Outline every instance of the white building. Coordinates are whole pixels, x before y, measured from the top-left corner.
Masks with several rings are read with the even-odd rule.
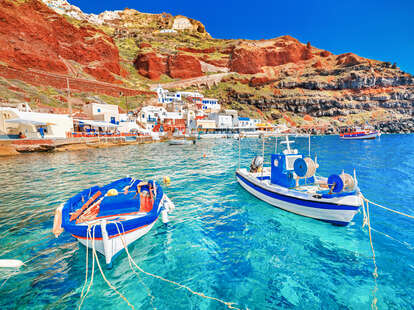
[[[161,86],[158,86],[156,90],[156,91],[158,95],[158,103],[163,104],[175,102],[180,102],[186,97],[190,97],[203,98],[203,95],[197,92],[171,92],[162,88]]]
[[[90,119],[95,120],[113,123],[113,124],[117,124],[118,123],[120,119],[119,114],[119,107],[116,105],[107,104],[103,103],[91,102],[93,103],[88,103],[84,105],[83,110],[88,116]]]
[[[250,129],[256,129],[258,124],[262,123],[260,119],[251,119],[247,117],[240,117],[238,120],[239,125],[238,123],[239,128]]]
[[[228,128],[233,128],[233,119],[231,115],[220,114],[214,113],[215,114],[210,114],[210,119],[215,121],[216,123],[216,127],[221,129]]]
[[[176,30],[172,29],[163,29],[158,32],[163,34],[164,33],[176,34],[177,32]]]
[[[203,98],[202,101],[202,109],[204,112],[211,113],[216,113],[220,111],[221,110],[221,106],[218,102],[218,99],[208,98]]]
[[[49,139],[66,138],[68,133],[73,132],[73,119],[67,115],[31,112],[27,111],[21,111],[15,108],[0,108],[0,135],[7,136],[13,138],[17,138],[22,135],[27,138],[32,139],[39,139],[44,138]]]

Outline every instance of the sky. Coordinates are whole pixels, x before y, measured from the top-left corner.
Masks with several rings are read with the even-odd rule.
[[[86,13],[100,13],[106,10],[121,10],[129,8],[148,13],[160,13],[165,12],[175,15],[183,15],[201,21],[213,38],[230,39],[268,39],[286,35],[290,35],[305,43],[309,41],[314,46],[321,49],[325,49],[335,54],[352,52],[363,57],[395,63],[404,71],[414,74],[414,0],[305,0],[288,1],[270,0],[266,1],[248,0],[231,1],[223,0],[194,1],[188,0],[152,0],[148,1],[132,0],[69,0],[70,3],[79,7]]]

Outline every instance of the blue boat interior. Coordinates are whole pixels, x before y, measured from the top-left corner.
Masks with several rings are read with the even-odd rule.
[[[97,201],[101,198],[104,197],[100,204],[99,212],[96,218],[111,216],[122,215],[140,212],[141,206],[141,201],[140,194],[137,194],[137,185],[142,181],[129,178],[124,178],[101,187],[96,186],[83,190],[68,200],[65,204],[62,211],[62,227],[75,235],[85,237],[86,235],[86,225],[77,225],[74,220],[70,221],[70,215],[84,205],[90,197],[94,196],[99,190],[102,194],[94,200]],[[160,211],[159,207],[163,194],[162,188],[154,181],[147,182],[156,188],[155,200],[153,204],[152,209],[145,213],[145,216],[129,220],[123,222],[123,228],[125,231],[149,224],[158,218]],[[109,235],[115,235],[118,231],[119,227],[114,224],[107,224],[107,230]],[[111,188],[117,190],[118,194],[114,196],[105,196]],[[141,193],[146,191],[149,195],[149,186],[145,185],[141,187]],[[99,225],[96,228],[96,237],[100,237],[101,233]],[[124,192],[127,187],[128,190],[126,194]]]

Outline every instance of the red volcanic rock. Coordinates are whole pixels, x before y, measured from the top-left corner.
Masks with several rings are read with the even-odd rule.
[[[198,49],[187,47],[179,47],[178,50],[179,50],[191,53],[213,53],[217,50],[216,49],[215,47],[212,47],[204,49]]]
[[[337,56],[337,65],[347,66],[351,66],[356,65],[362,63],[362,59],[358,56],[352,53],[345,53],[347,54],[342,54]]]
[[[242,84],[249,85],[249,81],[250,82],[248,78],[244,78],[242,79],[238,79],[236,80]]]
[[[23,3],[16,3],[10,0],[0,0],[0,60],[10,66],[21,68],[33,68],[49,72],[68,73],[64,60],[72,60],[86,66],[92,62],[97,63],[116,75],[120,74],[119,56],[117,48],[112,39],[101,31],[94,28],[90,25],[85,25],[78,28],[70,23],[63,17],[51,10],[39,0],[29,0]],[[93,71],[92,75],[99,79],[103,77],[102,72]],[[105,74],[106,77],[112,76],[109,81],[113,79],[112,74]]]
[[[268,77],[264,76],[260,76],[258,77],[253,77],[250,79],[249,86],[254,87],[269,84],[275,81],[276,80],[269,79]]]
[[[160,56],[152,52],[151,53],[139,54],[135,60],[134,64],[139,74],[151,79],[152,80],[158,80],[162,74],[167,74],[173,78],[182,78],[182,79],[202,76],[203,74],[201,69],[201,65],[198,59],[190,55],[178,54],[179,55]]]
[[[152,47],[150,43],[144,42],[142,43],[140,43],[139,48],[143,49],[144,48],[151,48]]]
[[[138,73],[152,80],[158,80],[163,73],[164,75],[167,71],[167,62],[165,58],[157,55],[153,52],[149,53],[143,54],[138,55],[134,62],[135,67],[138,71]]]
[[[243,74],[253,74],[261,72],[261,67],[265,65],[265,55],[262,49],[249,50],[244,48],[236,48],[231,55],[230,64],[230,69],[231,71]]]
[[[280,38],[270,46],[268,45],[264,47],[253,45],[236,47],[231,55],[230,68],[232,71],[244,74],[253,74],[262,72],[262,66],[277,66],[289,63],[296,63],[304,60],[308,60],[313,57],[312,48],[308,48],[295,39],[285,35],[284,37]]]
[[[115,77],[112,75],[110,71],[103,67],[86,67],[84,70],[84,71],[93,76],[98,80],[112,83],[116,81]]]
[[[232,54],[233,51],[235,47],[234,46],[230,46],[219,50],[220,53],[224,54],[228,54],[228,55]]]
[[[229,59],[226,57],[219,59],[211,59],[206,55],[203,56],[198,58],[201,60],[209,64],[219,67],[228,67],[229,63]]]
[[[202,76],[203,74],[201,69],[201,65],[198,59],[189,55],[180,54],[173,56],[169,56],[168,61],[168,71],[169,75],[173,78],[182,78],[182,79]]]
[[[323,66],[320,60],[319,60],[313,64],[312,67],[318,69],[322,69],[323,67]]]
[[[328,57],[333,54],[328,51],[325,50],[319,53],[321,54],[318,54],[322,57]]]

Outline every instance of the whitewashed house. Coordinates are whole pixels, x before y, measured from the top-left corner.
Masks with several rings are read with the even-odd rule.
[[[68,134],[73,131],[73,119],[67,115],[60,114],[40,113],[28,111],[22,111],[16,108],[0,108],[0,136],[11,138],[21,138],[23,137],[31,139],[51,139],[66,138]]]
[[[92,102],[84,105],[83,109],[84,113],[86,113],[90,119],[100,121],[108,122],[113,124],[117,124],[119,122],[120,118],[119,111],[119,107],[116,105],[102,103]]]
[[[221,106],[218,102],[218,99],[208,98],[203,98],[202,101],[202,106],[201,108],[204,112],[209,113],[217,113],[221,110]]]

